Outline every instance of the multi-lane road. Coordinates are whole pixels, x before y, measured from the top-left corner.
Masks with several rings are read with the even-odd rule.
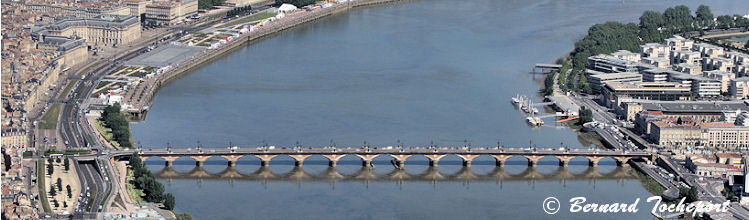
[[[701,200],[712,202],[714,204],[721,204],[727,200],[717,188],[723,184],[723,180],[705,181],[700,182],[707,182],[704,186],[697,181],[700,177],[692,173],[680,163],[669,157],[662,157],[675,166],[677,176],[683,177],[682,181],[690,187],[696,187],[699,192],[699,196]],[[592,110],[594,119],[606,125],[610,123],[619,131],[628,138],[626,141],[633,141],[637,143],[641,146],[652,147],[653,145],[649,143],[626,128],[623,128],[616,124],[617,120],[615,115],[606,108],[593,101],[593,97],[582,95],[574,95],[569,97],[579,105]],[[650,176],[663,185],[671,192],[678,189],[680,183],[675,183],[660,175],[663,173],[656,169],[649,169],[642,169]],[[596,132],[610,143],[615,148],[620,149],[626,145],[623,139],[616,138],[616,133],[604,127],[602,128],[596,128]],[[728,212],[733,216],[740,219],[749,219],[749,211],[743,208],[737,203],[731,203]],[[644,164],[637,164],[641,167],[648,167]]]

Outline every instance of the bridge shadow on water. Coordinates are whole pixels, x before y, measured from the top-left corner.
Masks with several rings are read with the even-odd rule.
[[[294,166],[293,161],[275,161],[269,166],[256,166],[252,163],[240,163],[241,167],[227,166],[221,171],[210,171],[206,169],[215,170],[221,165],[221,161],[207,161],[205,166],[196,166],[189,161],[179,162],[175,161],[174,166],[163,166],[161,170],[154,172],[156,177],[167,181],[176,180],[195,180],[199,181],[208,180],[249,181],[269,182],[274,181],[305,182],[344,182],[348,181],[361,182],[389,181],[394,182],[489,182],[522,181],[530,182],[541,181],[558,181],[563,183],[567,181],[624,180],[637,179],[635,171],[627,166],[623,167],[617,166],[614,162],[608,163],[601,163],[599,167],[588,166],[587,162],[570,162],[569,167],[559,166],[555,161],[541,161],[537,167],[528,166],[522,161],[509,161],[503,166],[495,166],[494,161],[475,161],[472,166],[461,166],[461,161],[441,161],[439,166],[430,166],[424,161],[417,161],[406,163],[406,169],[395,169],[386,161],[375,162],[375,167],[361,166],[361,162],[353,161],[341,161],[338,167],[329,167],[326,161],[305,161],[303,167]],[[245,173],[245,167],[254,167],[254,171]],[[311,172],[303,168],[313,168],[316,172]],[[286,172],[279,172],[278,169],[290,169]],[[159,164],[155,162],[146,162],[150,165]],[[489,172],[475,172],[472,167],[477,170]],[[454,172],[444,172],[448,170],[458,170]],[[190,170],[184,169],[192,165]],[[354,170],[348,173],[344,171]]]

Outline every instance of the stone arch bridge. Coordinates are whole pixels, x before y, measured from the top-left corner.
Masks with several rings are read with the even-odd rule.
[[[652,160],[653,153],[645,151],[630,151],[593,149],[511,148],[475,148],[463,147],[457,148],[435,147],[423,148],[419,147],[411,148],[371,148],[367,147],[355,148],[336,148],[332,147],[316,148],[271,148],[267,147],[249,148],[234,148],[165,149],[135,150],[114,151],[111,156],[118,158],[129,157],[136,153],[144,161],[150,157],[161,157],[169,167],[174,161],[181,157],[189,157],[196,161],[196,166],[202,166],[204,161],[212,157],[222,157],[228,161],[228,166],[235,166],[237,160],[242,157],[247,156],[257,157],[261,162],[261,166],[267,166],[273,158],[282,155],[286,155],[294,159],[296,166],[302,166],[305,159],[314,155],[325,157],[329,162],[329,166],[335,167],[340,159],[347,155],[354,155],[360,158],[363,166],[371,166],[372,160],[380,156],[390,156],[397,168],[403,169],[406,160],[415,155],[421,155],[428,158],[430,166],[437,166],[440,159],[448,155],[455,155],[462,159],[464,166],[468,167],[474,159],[482,155],[488,155],[494,158],[497,166],[503,166],[508,159],[514,157],[523,157],[527,159],[529,166],[535,167],[542,158],[549,157],[557,158],[560,166],[567,166],[571,160],[577,157],[587,158],[590,166],[597,166],[599,161],[604,158],[613,158],[619,166],[624,166],[630,159],[639,159]]]

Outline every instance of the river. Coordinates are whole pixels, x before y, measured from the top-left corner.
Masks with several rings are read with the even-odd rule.
[[[585,0],[563,1],[474,1],[418,0],[355,10],[320,20],[245,47],[200,68],[163,87],[155,98],[146,120],[132,124],[133,138],[145,148],[163,148],[169,143],[172,147],[193,148],[200,142],[204,147],[227,147],[230,142],[241,147],[253,147],[265,144],[288,147],[297,144],[316,147],[334,144],[341,147],[404,145],[409,146],[427,146],[432,143],[441,146],[496,146],[498,142],[507,147],[590,147],[569,129],[556,126],[550,117],[544,126],[535,130],[527,126],[521,113],[510,104],[510,98],[518,94],[534,96],[544,76],[528,74],[533,63],[548,63],[572,49],[573,43],[584,35],[590,25],[610,20],[634,21],[646,10],[660,10],[683,3],[694,9],[703,1],[601,1]],[[198,219],[280,219],[299,218],[424,219],[473,218],[478,219],[549,218],[540,206],[545,197],[555,196],[564,201],[575,196],[587,196],[589,200],[601,202],[632,202],[637,198],[645,199],[650,195],[630,173],[619,178],[609,178],[605,175],[616,168],[613,161],[607,158],[589,178],[564,180],[554,177],[535,177],[555,174],[556,162],[552,157],[543,159],[537,171],[528,172],[521,158],[515,158],[505,169],[508,174],[532,173],[531,177],[492,181],[465,179],[438,181],[396,181],[386,158],[380,156],[374,172],[386,176],[372,181],[308,181],[304,178],[275,180],[185,179],[160,179],[177,198],[177,211],[189,211]],[[275,176],[317,174],[327,170],[327,164],[321,156],[308,159],[302,172],[290,172],[294,165],[287,157],[273,160],[270,169]],[[633,214],[572,214],[560,211],[554,218],[649,218],[650,205],[640,201],[641,211]],[[749,9],[747,1],[709,1],[714,14],[746,14]],[[462,174],[458,157],[450,156],[441,161],[439,173],[445,175]],[[468,174],[486,174],[495,169],[490,157],[479,157]],[[353,175],[361,168],[355,157],[346,156],[336,172]],[[405,168],[408,174],[416,175],[427,169],[425,157],[409,159]],[[257,158],[242,158],[236,170],[249,175],[259,169]],[[210,173],[223,173],[225,159],[211,157],[204,168]],[[195,167],[188,157],[175,162],[174,170],[188,174]],[[567,173],[588,173],[584,159],[576,158]],[[162,171],[163,163],[156,158],[146,161],[154,172]]]

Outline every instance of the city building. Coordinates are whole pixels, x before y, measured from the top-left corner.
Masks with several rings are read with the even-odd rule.
[[[697,43],[693,45],[692,50],[695,51],[700,52],[702,57],[717,58],[715,57],[721,56],[725,54],[725,52],[724,48],[717,46],[705,43]]]
[[[692,75],[680,73],[670,73],[668,81],[670,82],[677,83],[684,87],[690,88],[692,95],[702,98],[718,97],[721,93],[721,82],[717,80],[697,75]]]
[[[701,65],[697,65],[684,63],[678,63],[680,64],[673,65],[672,68],[676,71],[692,75],[700,75],[702,72],[702,67]]]
[[[744,101],[664,101],[642,100],[632,100],[627,102],[627,105],[622,105],[624,112],[628,112],[627,118],[631,118],[631,116],[642,111],[657,112],[657,116],[664,118],[691,118],[698,122],[713,122],[724,121],[724,114],[728,112],[733,113],[740,111],[749,111],[749,104]],[[626,115],[620,115],[623,117]]]
[[[645,57],[647,58],[642,58],[642,63],[654,66],[656,68],[670,68],[670,62],[671,62],[668,58],[662,57]]]
[[[686,157],[686,161],[685,166],[698,176],[710,177],[723,178],[729,178],[736,175],[742,175],[740,166],[732,164],[718,163],[716,157],[711,155],[703,156],[695,155],[691,155]]]
[[[672,51],[676,50],[677,51],[685,50],[689,50],[693,47],[694,41],[689,39],[686,39],[680,36],[673,36],[675,37],[665,39],[663,44],[669,47],[670,50]]]
[[[93,45],[114,46],[128,44],[141,38],[141,26],[137,17],[131,16],[102,16],[94,18],[70,18],[61,20],[43,28],[37,28],[34,32],[35,38],[43,40],[47,36],[61,36],[73,38],[81,38],[85,39],[88,45]]]
[[[672,118],[665,119],[658,121],[651,122],[650,131],[650,140],[654,143],[660,146],[675,147],[689,147],[694,148],[698,145],[702,137],[702,133],[698,124],[688,117],[674,119]]]
[[[192,15],[197,14],[198,8],[198,0],[183,0],[181,1],[163,1],[153,2],[147,5],[146,6],[146,11],[144,17],[144,23],[151,25],[173,25],[181,22]]]
[[[600,93],[601,89],[605,83],[610,82],[641,82],[643,77],[641,74],[637,73],[630,72],[612,73],[602,73],[597,71],[585,70],[588,75],[587,79],[589,84],[591,88],[594,93]]]
[[[3,130],[2,133],[2,146],[3,148],[13,146],[19,147],[23,147],[26,146],[27,142],[27,133],[23,130],[13,129],[9,129],[7,130]]]
[[[638,62],[642,61],[641,60],[641,56],[639,53],[635,53],[625,50],[619,50],[619,51],[612,53],[611,56],[615,57],[615,58],[627,61]]]
[[[712,58],[707,57],[703,58],[703,71],[707,71],[716,70],[726,72],[734,72],[735,70],[735,66],[734,61],[728,58],[722,57],[716,57]]]
[[[705,123],[701,124],[701,129],[703,130],[702,145],[709,149],[734,150],[746,150],[749,146],[749,127],[745,126],[735,126],[735,124],[726,122],[714,122],[712,123]]]
[[[720,81],[721,85],[720,89],[721,93],[728,93],[730,84],[732,79],[735,79],[735,74],[718,70],[714,70],[712,71],[707,71],[703,72],[704,76],[707,78]]]
[[[126,0],[124,2],[130,10],[130,14],[131,16],[135,16],[139,18],[139,21],[143,21],[145,17],[146,11],[146,6],[152,2],[151,0]]]
[[[642,71],[642,81],[647,82],[667,82],[669,74],[674,73],[675,73],[675,71],[668,69],[659,68],[655,68],[653,69],[649,69]]]
[[[620,105],[622,101],[637,99],[652,100],[675,101],[680,101],[691,100],[691,88],[687,87],[682,87],[680,83],[662,82],[628,82],[624,83],[620,82],[607,82],[601,91],[601,103],[610,108]]]
[[[601,55],[592,56],[588,58],[588,67],[586,68],[593,70],[605,73],[630,72],[639,72],[638,63],[632,61],[620,59],[613,56],[605,55],[601,54]]]
[[[37,46],[40,50],[48,52],[57,52],[57,57],[56,59],[60,65],[64,65],[63,70],[85,62],[88,58],[88,49],[84,39],[76,39],[58,36],[47,36],[49,37],[44,37],[42,41],[38,42]]]
[[[130,10],[127,6],[121,5],[115,3],[113,4],[98,2],[82,2],[68,6],[45,4],[28,4],[27,8],[34,12],[39,12],[45,14],[56,14],[64,17],[87,18],[93,18],[105,15],[110,16],[125,16],[130,15]]]
[[[643,59],[649,57],[657,57],[664,58],[668,57],[671,49],[672,48],[668,46],[663,44],[657,43],[646,43],[648,44],[640,45],[640,52],[641,56]]]
[[[681,51],[672,51],[670,56],[671,64],[674,65],[679,64],[700,65],[702,60],[700,52],[685,50]]]

